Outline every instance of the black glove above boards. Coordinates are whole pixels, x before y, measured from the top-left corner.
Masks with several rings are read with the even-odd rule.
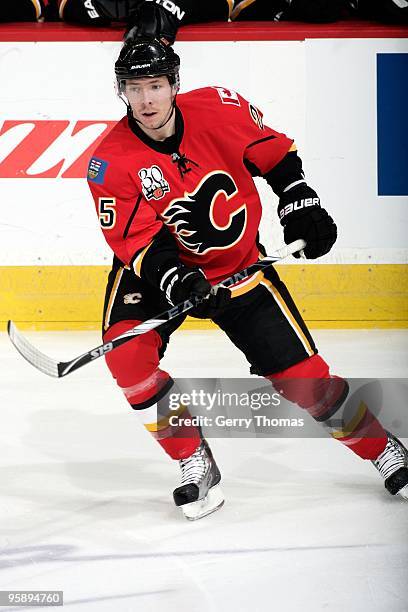
[[[168,43],[173,44],[175,40],[178,29],[181,23],[181,16],[185,14],[177,7],[170,2],[169,6],[179,9],[174,15],[167,7],[167,5],[161,6],[150,1],[142,1],[135,10],[131,11],[128,20],[128,25],[126,38],[143,37],[153,37],[161,39],[164,38]]]
[[[180,26],[195,23],[199,23],[211,21],[227,21],[229,16],[231,1],[221,0],[132,0],[132,6],[127,21],[127,30],[126,37],[155,37],[161,39],[166,39],[168,43],[173,44]],[[133,7],[136,1],[138,6]]]
[[[315,259],[329,252],[337,238],[337,227],[332,218],[325,209],[320,206],[320,200],[315,191],[305,184],[301,183],[282,193],[279,202],[278,211],[280,222],[284,229],[284,241],[288,244],[300,238],[305,240],[307,244],[304,250],[305,257],[309,259]],[[299,258],[301,254],[297,253],[294,256]]]

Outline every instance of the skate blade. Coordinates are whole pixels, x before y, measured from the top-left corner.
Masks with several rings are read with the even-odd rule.
[[[225,500],[221,488],[217,485],[216,485],[210,489],[206,497],[200,500],[180,506],[186,519],[192,521],[200,519],[211,514],[222,507]]]
[[[397,494],[405,500],[407,500],[408,502],[408,484],[407,484],[399,490]]]

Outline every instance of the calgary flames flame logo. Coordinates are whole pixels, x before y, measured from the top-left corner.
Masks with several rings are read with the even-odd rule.
[[[221,206],[221,193],[225,196],[224,202],[232,199],[238,192],[237,186],[230,175],[221,171],[215,171],[205,176],[200,182],[194,192],[185,194],[183,198],[174,199],[162,214],[163,221],[174,231],[179,242],[188,250],[201,255],[212,250],[229,248],[240,240],[246,228],[247,216],[246,204],[242,204],[239,208],[227,214],[227,220],[223,225],[217,224],[215,217],[216,213],[215,206]]]

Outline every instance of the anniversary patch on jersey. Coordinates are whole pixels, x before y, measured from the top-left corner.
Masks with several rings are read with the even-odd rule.
[[[88,180],[98,184],[103,184],[104,180],[105,173],[108,166],[108,162],[97,158],[92,158],[89,163],[87,176]]]
[[[225,209],[225,203],[232,200],[239,192],[233,179],[227,172],[217,171],[208,174],[202,179],[195,190],[191,193],[187,193],[184,198],[174,199],[161,215],[166,225],[172,228],[181,244],[190,251],[201,255],[213,250],[228,249],[237,243],[243,236],[247,222],[247,209],[246,204],[237,205],[236,209],[226,214],[224,209],[224,223],[217,223],[221,210],[216,211],[217,205]]]
[[[164,197],[164,195],[170,191],[170,187],[168,183],[164,178],[163,173],[160,167],[154,164],[151,168],[143,168],[137,173],[141,181],[142,189],[143,193],[147,200],[156,199],[154,200],[159,200]]]

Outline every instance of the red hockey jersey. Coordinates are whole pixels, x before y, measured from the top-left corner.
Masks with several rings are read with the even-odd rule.
[[[98,147],[89,165],[88,182],[94,199],[102,230],[109,245],[124,265],[133,265],[136,273],[140,274],[141,261],[153,238],[165,224],[177,240],[180,258],[185,265],[200,267],[212,285],[258,260],[257,234],[262,212],[260,199],[250,171],[256,169],[261,176],[272,169],[292,147],[294,141],[262,124],[262,113],[237,93],[221,87],[209,87],[177,95],[177,106],[182,115],[183,131],[179,150],[172,154],[158,152],[133,132],[126,116],[115,126]],[[180,169],[180,156],[184,160],[186,172]]]

